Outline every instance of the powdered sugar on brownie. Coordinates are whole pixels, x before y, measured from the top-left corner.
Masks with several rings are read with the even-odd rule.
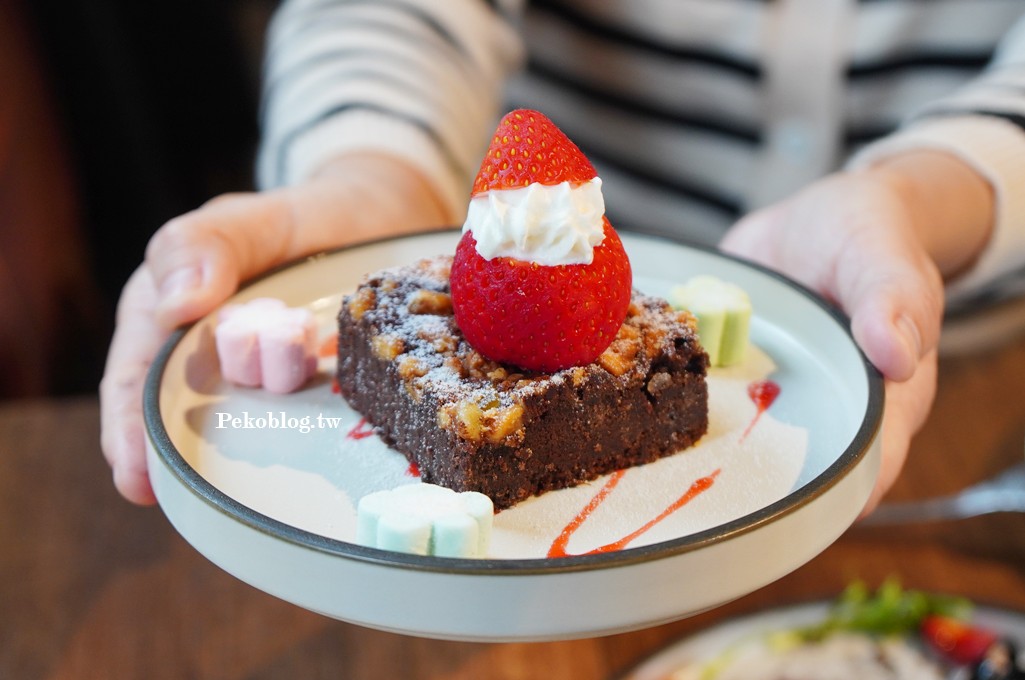
[[[345,303],[352,316],[380,330],[372,342],[379,358],[393,360],[413,399],[429,391],[444,406],[439,413],[439,425],[445,428],[471,428],[471,432],[460,432],[496,441],[521,436],[516,409],[531,395],[568,382],[575,388],[585,389],[590,380],[610,378],[625,384],[645,378],[652,369],[651,360],[666,349],[665,345],[686,337],[696,342],[696,325],[690,313],[674,311],[661,299],[635,294],[627,318],[610,347],[593,364],[569,368],[549,374],[525,372],[488,360],[471,348],[457,328],[448,297],[449,256],[439,256],[380,271],[367,280]],[[653,372],[645,388],[653,394],[670,381],[668,374]],[[480,432],[468,423],[480,423]]]

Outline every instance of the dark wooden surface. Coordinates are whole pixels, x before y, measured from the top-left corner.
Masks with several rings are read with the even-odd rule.
[[[1025,515],[997,515],[961,521],[887,529],[853,528],[825,552],[794,573],[757,592],[704,615],[656,628],[603,638],[553,643],[485,644],[431,641],[369,630],[307,612],[247,586],[205,560],[175,533],[158,509],[133,507],[116,496],[98,446],[98,404],[92,397],[57,401],[14,402],[0,406],[0,679],[176,679],[257,680],[284,678],[409,678],[426,680],[552,678],[574,680],[611,678],[670,641],[732,615],[782,604],[835,595],[850,579],[861,578],[874,585],[889,576],[898,576],[907,586],[961,594],[977,600],[1025,611]],[[912,456],[890,499],[910,499],[955,491],[1022,459],[1025,430],[1025,342],[975,357],[942,362],[940,392],[933,414],[912,448]]]

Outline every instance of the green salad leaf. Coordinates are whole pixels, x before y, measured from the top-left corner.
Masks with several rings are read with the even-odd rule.
[[[767,648],[777,653],[785,653],[802,645],[820,643],[832,634],[845,632],[884,637],[909,636],[916,635],[927,616],[937,615],[965,621],[971,618],[972,603],[966,598],[905,589],[897,578],[891,577],[883,582],[874,592],[862,581],[853,581],[833,602],[823,620],[809,626],[764,632],[761,638]],[[696,676],[688,669],[688,675],[672,676],[715,680],[732,663],[739,652],[751,639],[738,641],[698,667]]]
[[[874,593],[861,581],[855,581],[848,585],[832,606],[825,620],[817,624],[794,631],[805,641],[818,641],[837,631],[859,632],[885,636],[905,635],[917,631],[926,616],[939,615],[965,620],[970,617],[972,606],[969,599],[903,588],[897,578],[889,578],[882,583]]]

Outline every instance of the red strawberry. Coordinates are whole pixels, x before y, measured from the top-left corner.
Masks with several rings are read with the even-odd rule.
[[[457,247],[451,271],[451,290],[456,321],[470,344],[485,357],[529,370],[550,372],[593,361],[609,346],[624,321],[630,302],[632,278],[629,262],[620,240],[607,219],[603,218],[604,239],[593,250],[593,260],[587,264],[544,265],[508,257],[483,258],[478,252],[472,231],[467,231]],[[534,111],[518,110],[506,115],[499,125],[474,186],[474,194],[518,188],[531,184],[585,183],[597,176],[593,167],[576,146],[542,114]]]
[[[509,189],[523,187],[535,182],[545,185],[555,185],[565,181],[586,182],[597,176],[595,169],[573,142],[545,116],[535,111],[520,109],[506,114],[499,123],[473,186],[472,194],[476,196],[492,189]]]
[[[620,239],[606,219],[604,240],[595,250],[591,264],[549,266],[503,257],[486,260],[478,254],[472,232],[465,233],[457,248],[451,270],[451,289],[456,321],[470,345],[487,358],[530,370],[551,372],[592,362],[605,350],[615,337],[625,317],[630,302],[631,270]]]
[[[925,618],[921,625],[921,631],[924,639],[938,652],[955,663],[965,665],[976,663],[982,659],[989,647],[997,641],[997,635],[991,631],[973,626],[962,621],[946,616],[932,615]]]

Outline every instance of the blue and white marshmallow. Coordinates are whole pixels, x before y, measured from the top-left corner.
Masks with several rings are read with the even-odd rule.
[[[365,495],[358,503],[356,542],[370,547],[416,554],[448,557],[481,558],[486,556],[493,526],[494,506],[489,496],[476,492],[458,492],[434,484],[414,483]]]

